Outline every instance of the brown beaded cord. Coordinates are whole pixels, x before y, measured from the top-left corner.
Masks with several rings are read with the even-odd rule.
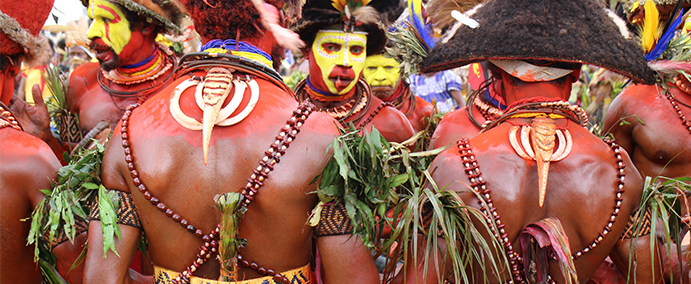
[[[368,125],[371,121],[381,110],[382,109],[387,106],[391,107],[395,107],[389,102],[384,102],[375,109],[363,122],[358,124],[357,128],[359,129],[364,127]]]
[[[144,196],[148,200],[162,212],[186,229],[204,241],[196,260],[182,272],[172,282],[177,284],[189,282],[191,276],[201,265],[207,262],[216,251],[218,244],[217,240],[220,230],[220,223],[208,234],[204,234],[202,230],[196,228],[154,196],[150,192],[141,180],[134,164],[128,130],[129,118],[133,110],[142,104],[139,102],[128,107],[123,116],[121,126],[122,143],[128,168],[133,179],[133,183]],[[315,107],[310,103],[302,103],[293,113],[293,115],[286,123],[270,148],[259,162],[259,166],[253,172],[242,192],[245,198],[244,207],[249,205],[260,188],[275,164],[279,162],[281,157],[299,132],[301,127],[312,112]],[[272,276],[277,283],[289,283],[289,279],[283,275],[271,269],[267,269],[245,259],[240,254],[237,259],[243,266],[248,267],[256,271],[261,275]]]
[[[668,91],[666,93],[666,97],[669,101],[670,103],[673,107],[681,121],[682,121],[682,125],[691,133],[691,121],[687,120],[685,116],[681,111],[677,102],[677,101],[671,93],[672,92]]]
[[[501,217],[496,211],[490,194],[490,190],[486,187],[486,182],[483,178],[476,158],[470,146],[469,138],[463,138],[457,142],[461,158],[472,189],[481,196],[482,200],[478,199],[479,205],[493,236],[500,241],[504,248],[505,252],[508,257],[513,279],[507,283],[525,283],[521,271],[519,267],[519,263],[523,264],[523,259],[514,249],[504,228],[506,226],[501,221]],[[619,213],[623,199],[625,174],[624,170],[625,166],[621,157],[620,148],[612,139],[605,139],[604,142],[608,144],[612,149],[617,160],[618,174],[617,172],[618,182],[616,193],[614,210],[603,230],[595,240],[587,247],[571,255],[574,260],[593,249],[602,241],[609,232]]]

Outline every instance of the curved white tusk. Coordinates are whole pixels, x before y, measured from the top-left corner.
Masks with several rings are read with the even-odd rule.
[[[217,124],[229,117],[238,107],[242,101],[247,84],[239,80],[233,80],[233,83],[235,90],[234,94],[230,101],[226,107],[222,108],[218,114],[217,119],[216,117],[215,123]]]
[[[216,124],[222,126],[226,126],[233,125],[241,121],[250,114],[255,107],[257,103],[259,96],[259,87],[256,81],[253,79],[248,82],[250,88],[251,94],[250,100],[247,106],[237,115],[233,117],[224,120]]]
[[[521,143],[527,154],[529,156],[533,159],[535,158],[535,154],[530,143],[530,139],[529,135],[531,127],[526,126],[522,126],[521,129]]]
[[[519,142],[517,140],[517,130],[521,127],[517,126],[512,126],[509,131],[509,138],[511,145],[518,155],[524,159],[528,160],[532,160],[534,158],[532,157],[528,156],[521,146]]]
[[[566,130],[557,130],[557,134],[559,141],[559,146],[557,152],[555,152],[554,156],[553,161],[559,161],[563,159],[569,155],[572,150],[573,145],[572,142],[572,138],[568,129]],[[563,143],[563,148],[562,146]]]
[[[169,109],[173,117],[179,124],[188,129],[193,130],[202,130],[202,124],[196,120],[184,114],[181,109],[179,102],[181,94],[187,89],[192,86],[198,85],[198,81],[192,79],[188,79],[179,84],[174,91],[174,95],[171,99]]]

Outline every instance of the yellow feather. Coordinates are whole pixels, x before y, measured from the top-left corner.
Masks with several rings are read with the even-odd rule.
[[[642,44],[643,48],[646,53],[650,52],[654,47],[654,45],[657,39],[656,36],[658,34],[659,14],[654,1],[649,0],[645,2],[644,7],[645,16],[642,34]]]
[[[332,5],[334,8],[340,12],[343,12],[343,10],[346,4],[346,0],[332,0]]]
[[[362,0],[362,6],[367,6],[371,1],[369,0]]]

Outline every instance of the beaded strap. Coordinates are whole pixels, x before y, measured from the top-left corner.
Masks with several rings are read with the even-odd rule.
[[[490,194],[490,190],[486,186],[486,182],[483,178],[476,158],[471,148],[470,143],[468,138],[463,138],[457,142],[463,164],[472,188],[480,197],[478,200],[481,210],[494,237],[500,241],[504,248],[505,252],[508,257],[513,278],[509,283],[525,283],[518,264],[523,262],[522,257],[514,250],[512,245],[504,228],[506,226],[501,221],[501,216],[497,213]],[[576,260],[579,257],[595,248],[605,237],[609,232],[619,213],[623,199],[625,174],[624,170],[625,166],[621,157],[620,147],[611,139],[605,139],[604,142],[608,144],[614,152],[618,169],[617,176],[618,183],[616,191],[615,204],[614,209],[603,230],[594,240],[591,244],[572,255],[572,259]]]
[[[393,107],[393,105],[389,102],[384,102],[375,109],[362,123],[359,123],[357,127],[358,129],[363,128],[370,123],[373,118],[380,112],[382,108],[387,107],[385,106]]]
[[[677,101],[671,93],[672,92],[668,91],[666,93],[666,97],[669,101],[670,103],[673,107],[681,121],[683,126],[691,133],[691,121],[687,120],[685,116],[679,107]]]
[[[220,231],[220,223],[210,233],[206,234],[200,229],[196,228],[185,219],[168,207],[150,192],[141,180],[135,167],[128,130],[129,118],[135,108],[139,107],[141,103],[136,103],[128,107],[122,118],[122,145],[124,150],[126,162],[134,184],[147,200],[158,209],[190,232],[201,238],[205,242],[197,255],[197,259],[174,279],[172,283],[187,283],[192,275],[202,264],[206,263],[217,249],[218,243],[217,239]],[[298,107],[276,138],[263,158],[259,161],[259,165],[253,172],[242,192],[245,198],[244,207],[249,205],[256,195],[276,163],[280,162],[280,158],[285,152],[306,120],[313,111],[314,106],[309,103],[302,103]],[[289,283],[287,277],[271,269],[267,269],[245,259],[239,254],[238,261],[244,266],[252,269],[265,276],[273,276],[276,281],[282,283]]]

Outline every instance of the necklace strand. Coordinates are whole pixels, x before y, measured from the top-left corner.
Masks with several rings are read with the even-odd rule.
[[[672,92],[668,91],[666,93],[666,97],[676,112],[678,116],[682,123],[682,127],[683,125],[689,132],[691,135],[691,121],[687,120],[686,117],[681,110],[677,103],[678,102],[671,93]]]

